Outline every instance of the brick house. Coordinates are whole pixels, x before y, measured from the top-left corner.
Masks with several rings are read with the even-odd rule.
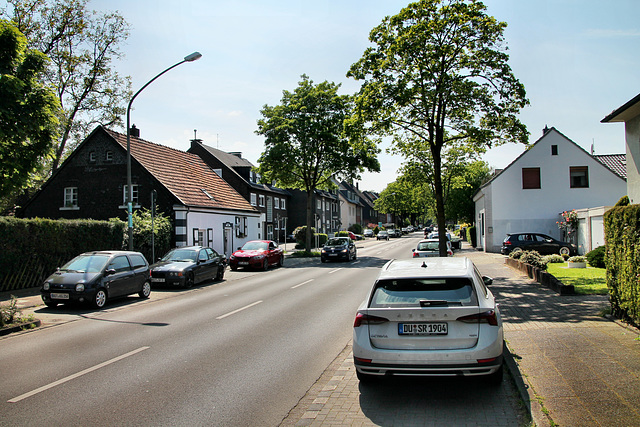
[[[157,208],[171,219],[174,229],[172,244],[178,246],[197,244],[207,245],[229,256],[233,249],[258,236],[260,213],[196,155],[149,142],[132,135],[130,139],[131,144],[133,201],[134,209],[151,208],[152,192],[155,196]],[[126,221],[127,171],[126,135],[98,126],[71,154],[45,184],[16,214],[21,217],[32,217],[105,220],[116,217]]]

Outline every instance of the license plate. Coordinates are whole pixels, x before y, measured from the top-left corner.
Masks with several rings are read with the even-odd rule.
[[[330,254],[328,255],[330,256],[338,256],[338,254],[332,253]]]
[[[249,262],[240,262],[237,264],[241,265],[245,266],[243,265],[249,265]]]
[[[69,294],[65,293],[51,293],[50,296],[51,299],[61,299],[68,300],[69,298]]]
[[[400,323],[398,327],[398,331],[399,335],[447,335],[448,331],[448,324],[445,322],[441,323]]]
[[[161,282],[159,283],[165,282],[165,278],[151,278],[151,282]]]

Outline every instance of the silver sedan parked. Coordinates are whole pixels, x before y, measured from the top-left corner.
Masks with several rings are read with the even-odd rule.
[[[353,356],[358,378],[362,381],[388,376],[486,376],[491,383],[501,383],[503,369],[503,330],[501,317],[493,295],[487,287],[492,280],[479,274],[472,261],[465,257],[435,257],[429,258],[390,261],[385,265],[367,297],[358,310],[355,318],[353,336]]]

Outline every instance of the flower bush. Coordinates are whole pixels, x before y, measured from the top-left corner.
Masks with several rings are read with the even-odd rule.
[[[540,254],[536,251],[524,251],[522,255],[519,260],[530,265],[538,268],[542,270],[547,270],[547,263]]]
[[[571,257],[566,261],[570,262],[581,263],[585,263],[587,262],[587,258],[584,256],[574,256],[572,257]]]
[[[576,231],[578,227],[579,222],[577,213],[574,209],[570,211],[564,211],[562,214],[563,220],[556,222],[560,229],[566,231],[567,234],[570,235]]]
[[[550,263],[563,263],[566,261],[565,260],[561,255],[557,254],[550,254],[552,255],[547,255],[542,258],[544,259],[547,264]]]

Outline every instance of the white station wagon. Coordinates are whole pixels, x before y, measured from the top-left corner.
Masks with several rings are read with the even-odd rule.
[[[502,381],[503,367],[503,327],[498,307],[492,294],[487,287],[492,282],[491,278],[481,276],[471,260],[465,257],[437,257],[405,260],[392,260],[384,266],[370,293],[359,308],[354,322],[353,355],[358,378],[363,381],[386,376],[465,376],[486,375],[491,383],[498,384]]]

